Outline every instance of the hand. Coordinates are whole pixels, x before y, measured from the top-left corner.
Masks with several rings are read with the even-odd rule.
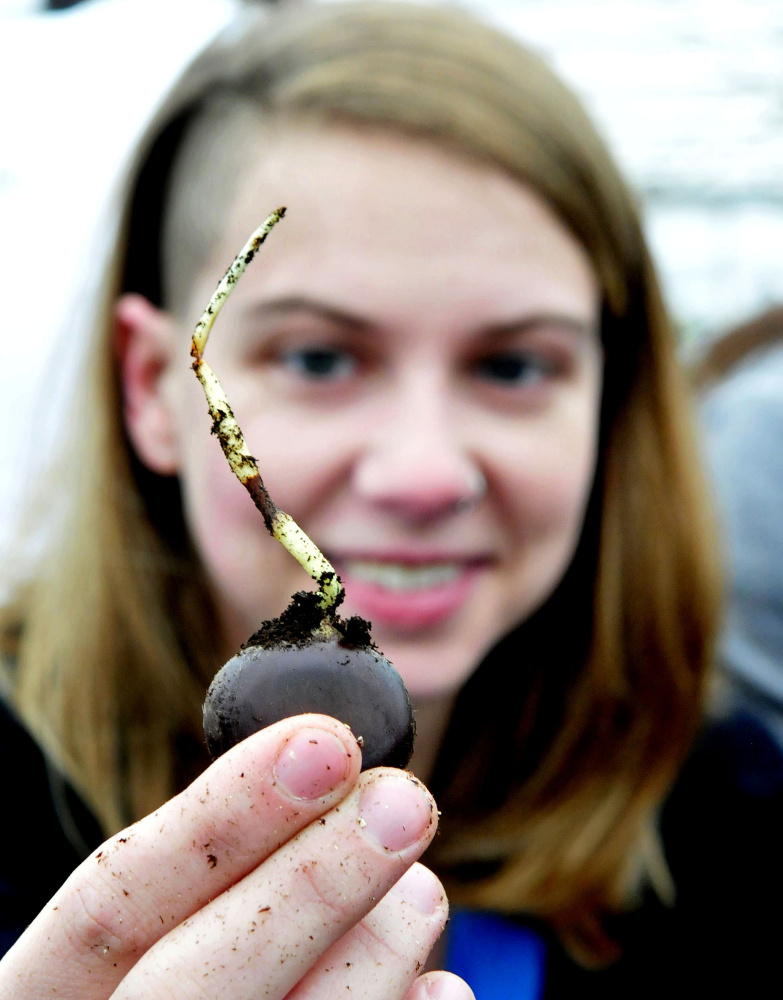
[[[360,774],[360,750],[349,730],[331,717],[311,715],[288,719],[252,736],[215,762],[197,781],[154,813],[109,840],[77,869],[0,964],[0,1000],[68,998],[72,1000],[186,1000],[269,1000],[347,997],[369,1000],[469,1000],[474,995],[462,980],[443,972],[415,978],[446,921],[448,905],[438,880],[416,861],[436,832],[437,814],[433,801],[422,785],[407,773],[383,767]]]

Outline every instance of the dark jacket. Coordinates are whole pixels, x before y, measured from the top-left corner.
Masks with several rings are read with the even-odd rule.
[[[592,973],[579,968],[557,948],[551,949],[545,997],[612,1000],[622,998],[668,1000],[730,997],[734,1000],[783,996],[783,920],[779,914],[783,900],[783,753],[764,728],[749,714],[737,714],[704,730],[663,809],[661,829],[665,852],[677,891],[676,904],[668,908],[650,894],[639,910],[615,919],[610,926],[623,949],[621,960],[607,970]]]

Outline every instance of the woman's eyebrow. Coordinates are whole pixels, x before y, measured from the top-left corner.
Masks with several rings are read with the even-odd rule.
[[[322,320],[326,320],[333,324],[361,331],[368,329],[372,324],[366,319],[321,300],[305,296],[295,295],[257,301],[248,305],[247,315],[254,318],[274,319],[293,314],[306,314]]]
[[[290,316],[308,316],[357,333],[364,333],[377,329],[377,325],[371,320],[321,299],[302,295],[289,295],[254,301],[246,306],[246,317],[252,321],[272,321]],[[581,338],[589,339],[600,338],[600,323],[598,319],[577,317],[572,314],[552,312],[541,312],[504,322],[486,324],[482,332],[485,337],[499,341],[545,327],[555,327],[569,331]]]
[[[492,325],[487,328],[487,334],[495,338],[500,339],[546,327],[555,327],[569,331],[581,337],[592,338],[598,338],[600,331],[600,320],[591,318],[580,318],[573,315],[561,313],[537,313],[519,319]]]

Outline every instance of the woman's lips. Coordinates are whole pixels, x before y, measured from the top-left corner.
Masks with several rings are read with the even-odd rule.
[[[478,573],[486,560],[453,561],[443,560],[414,563],[394,560],[350,559],[337,559],[334,564],[345,586],[348,609],[371,621],[375,626],[411,630],[429,628],[445,622],[459,611],[467,601]]]

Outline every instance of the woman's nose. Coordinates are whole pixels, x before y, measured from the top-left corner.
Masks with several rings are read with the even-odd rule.
[[[478,461],[461,437],[459,430],[442,402],[431,395],[425,398],[401,400],[392,413],[385,413],[355,465],[354,487],[363,499],[395,514],[417,520],[426,520],[470,509],[480,502],[486,491],[486,480]]]

